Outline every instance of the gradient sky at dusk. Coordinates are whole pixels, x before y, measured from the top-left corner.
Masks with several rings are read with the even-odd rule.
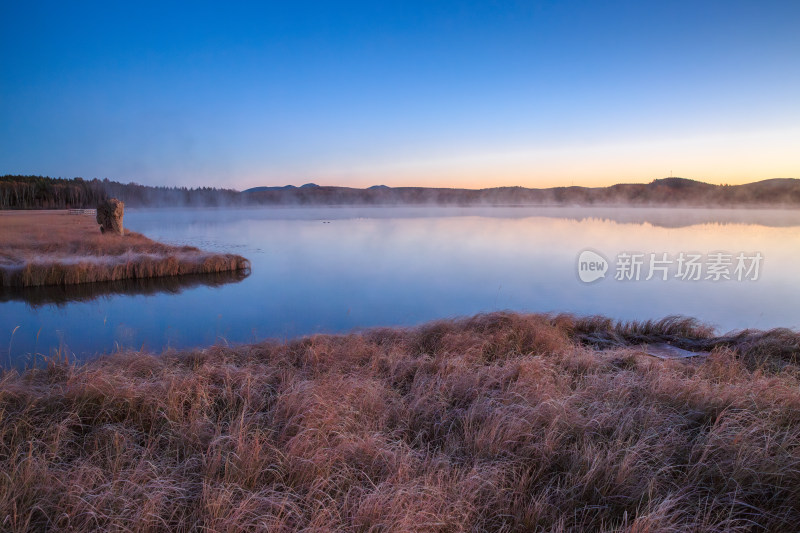
[[[800,1],[766,1],[353,2],[163,3],[127,2],[0,2],[0,173],[95,177],[148,184],[224,186],[242,189],[252,186],[315,183],[360,186],[372,184],[481,187],[501,185],[603,185],[618,182],[644,182],[672,174],[717,183],[738,183],[770,178],[800,177]]]

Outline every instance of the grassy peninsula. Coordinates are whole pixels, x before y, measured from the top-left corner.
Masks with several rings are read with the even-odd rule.
[[[32,287],[48,285],[67,285],[91,282],[126,280],[190,274],[215,273],[249,269],[249,261],[239,255],[208,253],[191,246],[172,246],[154,241],[140,234],[128,231],[123,235],[101,234],[93,215],[71,215],[66,211],[0,211],[0,287]]]
[[[747,331],[720,337],[692,320],[671,318],[659,322],[617,323],[605,318],[497,313],[407,329],[379,329],[351,335],[317,335],[297,340],[159,354],[121,353],[79,365],[55,361],[39,369],[5,371],[0,382],[0,518],[3,530],[234,531],[772,531],[794,530],[800,520],[800,334],[789,330]],[[645,344],[662,343],[708,355],[681,360],[662,360],[645,355]]]

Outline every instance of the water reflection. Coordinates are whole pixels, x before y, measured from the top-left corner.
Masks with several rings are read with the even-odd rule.
[[[199,286],[218,287],[227,284],[240,282],[250,275],[250,271],[241,270],[225,272],[149,278],[129,279],[100,282],[63,285],[16,288],[0,287],[0,302],[18,301],[23,302],[34,308],[49,305],[63,306],[76,302],[88,302],[100,298],[118,295],[154,295],[159,293],[176,294]]]
[[[0,354],[16,359],[61,348],[82,357],[126,347],[156,351],[226,342],[250,342],[270,337],[284,338],[319,332],[343,332],[375,326],[406,326],[429,320],[499,310],[601,314],[623,320],[657,319],[674,314],[694,316],[724,332],[738,328],[800,327],[800,285],[796,280],[800,259],[800,211],[664,209],[472,208],[302,208],[132,210],[126,214],[126,225],[157,240],[240,254],[251,260],[253,274],[237,283],[200,284],[174,292],[111,291],[96,300],[68,294],[0,302]],[[586,285],[579,280],[576,267],[578,254],[589,247],[611,259],[621,253],[665,254],[730,252],[762,253],[764,259],[758,281],[661,280],[617,281],[611,277]]]
[[[623,224],[647,224],[658,227],[671,228],[683,228],[705,224],[741,224],[771,227],[787,227],[800,226],[800,209],[766,209],[732,208],[711,209],[697,208],[601,207],[535,206],[500,207],[485,206],[449,207],[423,206],[369,206],[287,207],[250,207],[235,209],[180,209],[176,210],[148,209],[131,210],[141,226],[141,231],[166,229],[168,234],[170,224],[189,224],[210,227],[246,219],[254,221],[283,220],[336,220],[359,219],[391,219],[473,217],[512,219],[521,218],[547,218],[580,221],[594,220],[615,222]]]

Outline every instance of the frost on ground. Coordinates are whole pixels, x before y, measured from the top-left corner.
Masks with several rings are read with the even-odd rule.
[[[379,329],[351,335],[317,335],[301,339],[159,354],[120,353],[78,366],[54,360],[40,369],[6,372],[0,379],[0,523],[5,531],[388,531],[421,532],[496,531],[705,532],[795,531],[800,516],[800,334],[787,330],[747,331],[721,336],[690,319],[670,318],[655,322],[618,323],[606,318],[497,313],[453,321],[439,321],[411,329]],[[645,355],[639,347],[646,342],[710,353],[700,360],[663,360]]]
[[[124,235],[101,234],[93,220],[88,217],[68,215],[64,212],[42,212],[38,213],[4,213],[0,220],[0,286],[11,287],[26,287],[46,285],[59,285],[92,282],[243,270],[249,269],[249,261],[239,255],[209,253],[190,246],[172,246],[157,242],[135,232],[128,232]]]

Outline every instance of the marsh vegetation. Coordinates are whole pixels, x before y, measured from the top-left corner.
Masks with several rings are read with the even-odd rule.
[[[101,234],[92,216],[70,215],[66,211],[56,212],[4,212],[0,214],[0,287],[31,287],[49,285],[65,285],[94,282],[244,270],[249,269],[249,260],[237,255],[208,253],[191,246],[172,246],[154,241],[138,233],[128,231],[125,235]]]
[[[602,318],[496,313],[406,329],[377,329],[351,335],[316,335],[296,340],[158,354],[120,353],[78,366],[53,360],[43,368],[6,372],[0,381],[0,519],[4,530],[234,531],[261,528],[273,531],[522,531],[783,531],[793,529],[800,518],[800,335],[786,329],[721,336],[687,318],[625,324]],[[711,353],[701,360],[663,361],[642,354],[641,344],[661,341]]]

